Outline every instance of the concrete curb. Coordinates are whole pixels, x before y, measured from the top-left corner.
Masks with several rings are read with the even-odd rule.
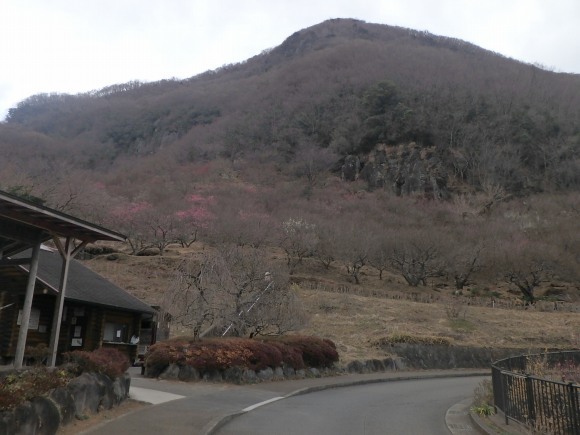
[[[485,430],[484,427],[474,420],[471,412],[470,411],[471,399],[466,399],[449,408],[446,413],[445,418],[445,422],[448,429],[453,435],[465,435],[472,434],[475,432],[485,435],[490,433]]]
[[[330,389],[350,387],[360,385],[400,381],[428,379],[465,377],[484,376],[490,376],[490,370],[487,371],[451,374],[452,373],[441,374],[437,374],[422,376],[404,376],[388,378],[378,378],[332,383],[311,387],[304,388],[294,391],[276,399],[281,400],[296,396]],[[252,409],[237,411],[218,418],[208,424],[202,429],[202,433],[206,435],[214,435],[218,430],[237,417],[272,402],[274,400],[268,400],[247,408]]]

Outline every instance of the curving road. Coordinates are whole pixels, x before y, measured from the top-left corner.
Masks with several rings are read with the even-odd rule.
[[[454,404],[473,395],[473,390],[484,377],[468,377],[412,380],[363,385],[328,390],[297,396],[267,404],[237,417],[216,432],[221,435],[234,434],[238,435],[247,434],[257,435],[264,434],[288,435],[305,434],[325,435],[356,434],[439,435],[449,434],[445,421],[445,412]]]

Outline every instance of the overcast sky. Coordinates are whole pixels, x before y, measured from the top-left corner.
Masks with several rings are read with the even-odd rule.
[[[426,30],[434,34],[459,38],[510,57],[530,63],[538,63],[559,72],[580,73],[580,0],[0,0],[0,121],[8,109],[29,96],[43,92],[80,93],[131,80],[152,81],[173,77],[186,78],[228,63],[240,62],[280,43],[294,32],[332,18],[355,18],[370,22]]]

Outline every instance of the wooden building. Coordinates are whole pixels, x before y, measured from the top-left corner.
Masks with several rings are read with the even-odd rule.
[[[141,337],[141,323],[152,323],[154,310],[146,304],[75,260],[70,260],[67,288],[60,326],[57,354],[75,350],[92,350],[102,347],[114,347],[128,354],[133,362],[137,356],[137,343],[131,341],[131,337]],[[28,349],[42,344],[49,348],[53,314],[57,298],[60,276],[63,260],[57,251],[42,247],[39,254],[39,262],[26,344]],[[7,362],[12,360],[15,355],[27,279],[29,272],[28,266],[18,265],[0,270],[0,307],[4,307],[0,313],[0,358]],[[30,257],[29,250],[12,257],[16,259]],[[25,359],[30,353],[25,350]]]
[[[0,363],[13,363],[15,368],[21,367],[25,358],[26,349],[43,343],[49,346],[48,366],[54,366],[62,351],[78,349],[90,350],[103,346],[115,346],[133,354],[135,346],[130,343],[132,334],[138,334],[140,323],[144,316],[151,316],[153,311],[150,307],[73,260],[86,244],[101,240],[112,241],[124,241],[125,237],[118,233],[28,200],[0,191]],[[52,241],[57,250],[49,252],[41,250],[42,243]]]

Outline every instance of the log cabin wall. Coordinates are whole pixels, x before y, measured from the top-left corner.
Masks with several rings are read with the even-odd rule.
[[[10,360],[15,355],[19,330],[19,313],[22,308],[24,301],[24,296],[11,292],[6,291],[2,293],[2,302],[0,306],[14,304],[0,311],[0,357]],[[25,356],[29,354],[28,349],[44,344],[48,349],[49,344],[55,299],[53,295],[35,294],[32,306],[30,322],[27,337]]]
[[[129,343],[132,335],[140,336],[140,328],[141,314],[108,309],[104,307],[87,305],[77,302],[65,302],[58,347],[59,363],[63,362],[62,353],[77,350],[91,351],[103,347],[111,347],[116,348],[129,356],[130,360],[134,361],[137,355],[137,345]],[[3,291],[0,295],[0,307],[15,304],[0,311],[0,363],[8,363],[14,358],[18,337],[18,313],[23,304],[24,297],[13,292]],[[49,347],[54,307],[57,298],[53,295],[35,294],[32,307],[31,320],[27,337],[27,348],[43,344]],[[105,337],[105,326],[107,324],[119,326],[120,336],[116,337],[117,330],[113,331],[113,337]]]
[[[0,312],[0,361],[1,361],[8,356],[12,342],[16,343],[18,331],[16,328],[18,309],[18,296],[11,292],[5,290],[0,293],[0,307],[5,307]]]

